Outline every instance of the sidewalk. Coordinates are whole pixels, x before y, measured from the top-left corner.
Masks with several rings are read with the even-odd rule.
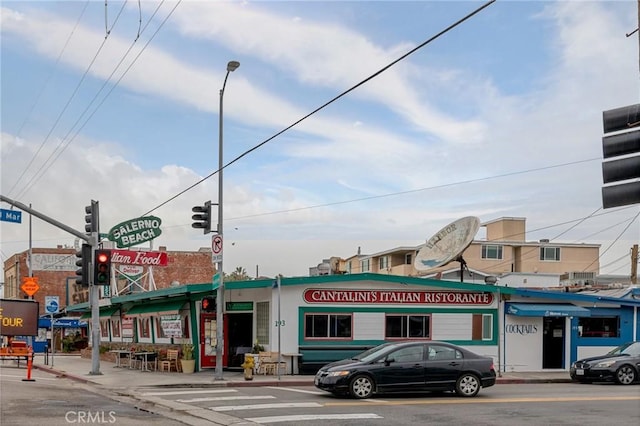
[[[80,382],[97,384],[112,389],[126,389],[134,387],[155,387],[159,386],[174,387],[195,387],[199,388],[214,387],[273,386],[313,386],[314,375],[295,375],[283,374],[279,377],[271,375],[255,375],[252,381],[246,381],[242,371],[223,371],[223,380],[215,380],[215,370],[209,369],[191,374],[171,372],[144,372],[136,369],[122,368],[115,367],[114,363],[101,361],[99,370],[101,375],[91,375],[92,359],[82,358],[78,355],[72,355],[56,354],[53,358],[49,357],[48,365],[44,363],[44,358],[42,354],[36,354],[34,362],[34,368]],[[548,383],[566,383],[571,381],[568,371],[555,371],[545,372],[505,372],[498,376],[497,384]]]

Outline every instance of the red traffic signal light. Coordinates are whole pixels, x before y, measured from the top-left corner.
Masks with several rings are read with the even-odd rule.
[[[95,262],[94,271],[94,280],[93,284],[96,285],[106,286],[110,285],[111,257],[111,250],[100,249],[95,251],[94,262]]]

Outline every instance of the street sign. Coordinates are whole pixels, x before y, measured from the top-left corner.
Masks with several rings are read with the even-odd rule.
[[[212,259],[212,263],[216,264],[214,263],[222,262],[223,239],[221,235],[216,235],[212,236],[212,253],[213,251]]]
[[[3,221],[17,223],[21,223],[21,216],[22,212],[20,211],[14,210],[0,209],[0,221]]]
[[[46,313],[53,314],[58,313],[59,311],[59,296],[45,296],[45,309]]]
[[[37,277],[23,277],[22,279],[22,283],[21,288],[27,296],[32,296],[39,290],[38,279]]]

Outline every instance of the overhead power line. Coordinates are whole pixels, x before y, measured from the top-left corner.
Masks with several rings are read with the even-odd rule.
[[[314,110],[260,143],[244,152],[229,162],[225,164],[222,168],[211,173],[207,176],[183,190],[157,206],[145,213],[144,216],[149,214],[172,201],[215,175],[254,151],[265,145],[271,141],[333,103],[371,80],[386,71],[393,66],[424,47],[438,38],[474,16],[497,0],[491,0],[481,6],[417,46],[363,80],[323,104]]]

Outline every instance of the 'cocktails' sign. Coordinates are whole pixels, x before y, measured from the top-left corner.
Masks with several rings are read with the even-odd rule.
[[[158,237],[161,233],[160,224],[161,226],[161,219],[154,216],[147,216],[126,221],[114,226],[110,231],[108,235],[108,239],[116,243],[118,248],[124,248],[129,247],[152,240]]]

